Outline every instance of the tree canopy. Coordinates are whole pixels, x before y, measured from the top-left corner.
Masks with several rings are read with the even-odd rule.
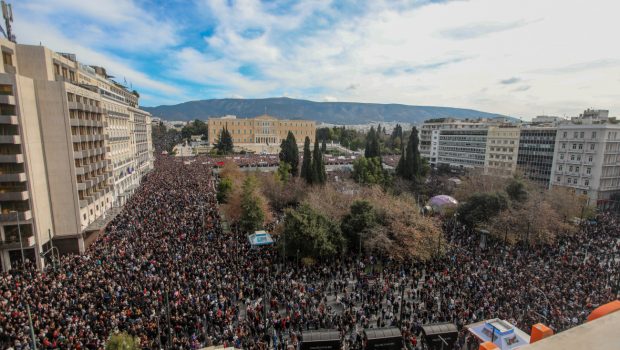
[[[302,204],[298,209],[287,209],[284,220],[283,237],[277,241],[279,245],[285,244],[284,250],[288,256],[295,256],[298,252],[303,257],[332,257],[342,252],[345,241],[339,228],[338,224],[326,217],[316,211],[307,204]]]
[[[265,217],[265,213],[261,205],[260,200],[255,193],[257,187],[256,178],[251,175],[245,178],[242,189],[241,210],[241,216],[239,222],[240,227],[243,232],[250,233],[262,228]]]
[[[309,184],[311,184],[313,180],[312,157],[310,149],[310,139],[307,135],[304,142],[303,157],[301,172],[301,177]]]
[[[364,157],[360,157],[353,162],[353,166],[352,179],[358,183],[367,184],[378,184],[385,185],[389,180],[389,176],[386,171],[382,167],[381,162],[379,157],[368,158]]]
[[[140,339],[138,337],[134,337],[124,332],[121,333],[111,334],[105,346],[105,350],[137,350],[141,349],[140,343]]]
[[[401,151],[401,157],[396,169],[396,173],[403,178],[412,181],[417,181],[424,173],[424,164],[420,156],[419,149],[419,138],[417,128],[413,127],[412,131],[409,137],[407,145],[403,153]]]
[[[234,147],[232,138],[230,133],[227,128],[223,128],[220,134],[216,145],[214,146],[217,150],[218,154],[229,154],[233,152],[233,147]]]
[[[290,130],[287,135],[287,138],[282,141],[280,148],[281,148],[279,156],[280,161],[288,163],[290,166],[290,172],[292,176],[297,176],[299,171],[299,152],[296,139],[293,133]]]

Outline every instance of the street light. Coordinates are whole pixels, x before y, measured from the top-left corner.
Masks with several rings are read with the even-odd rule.
[[[18,236],[20,244],[21,255],[22,261],[22,266],[25,271],[25,257],[24,250],[21,233],[19,217],[19,213],[17,211],[13,210],[14,211],[10,211],[9,214],[15,213],[17,223],[18,231]]]

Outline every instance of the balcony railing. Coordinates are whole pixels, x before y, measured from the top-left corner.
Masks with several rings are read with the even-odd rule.
[[[22,173],[2,174],[0,174],[0,182],[25,182],[27,179],[26,174],[22,172]]]
[[[6,213],[1,213],[0,216],[0,221],[5,223],[8,222],[16,222],[17,217],[18,217],[19,217],[19,221],[26,221],[32,219],[32,214],[30,210],[25,210],[27,211],[18,211],[18,212],[17,216],[16,216],[15,212],[11,213],[10,212]]]
[[[21,137],[18,135],[0,135],[0,144],[21,144]]]
[[[18,125],[18,120],[17,116],[13,115],[0,115],[0,124]]]
[[[15,189],[17,190],[5,190],[4,192],[0,192],[0,200],[4,201],[8,201],[15,200],[20,201],[29,199],[29,194],[27,190],[19,190]]]
[[[23,163],[24,159],[22,154],[0,154],[0,163]]]

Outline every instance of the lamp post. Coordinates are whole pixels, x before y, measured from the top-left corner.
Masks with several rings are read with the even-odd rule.
[[[20,244],[21,255],[22,261],[22,266],[25,271],[25,257],[24,250],[21,233],[19,217],[19,213],[16,211],[14,210],[9,212],[11,213],[15,213],[16,220],[17,222],[18,232],[18,236]]]

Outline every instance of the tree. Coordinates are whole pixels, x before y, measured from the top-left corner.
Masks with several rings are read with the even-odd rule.
[[[327,149],[326,141],[324,138],[322,141],[321,147],[321,151],[324,155],[326,153]]]
[[[290,166],[290,172],[292,176],[297,176],[299,171],[299,152],[294,134],[290,130],[287,135],[287,138],[282,141],[279,156],[280,161],[287,162]]]
[[[312,184],[318,184],[323,185],[326,181],[326,173],[324,161],[323,156],[319,147],[319,143],[318,139],[315,139],[312,161]]]
[[[227,128],[224,128],[220,134],[216,147],[218,154],[228,154],[233,152],[233,147],[234,147],[232,138]]]
[[[218,184],[218,188],[217,197],[218,203],[226,203],[229,196],[232,190],[232,180],[229,178],[222,178]]]
[[[138,337],[134,337],[124,332],[121,333],[111,334],[105,346],[105,350],[137,350],[141,349],[140,343],[140,339]]]
[[[364,155],[367,158],[379,157],[381,156],[379,143],[378,138],[378,131],[375,131],[374,127],[372,127],[366,136],[366,145]]]
[[[348,243],[349,251],[356,251],[355,247],[361,247],[363,236],[369,232],[374,227],[378,224],[377,216],[371,203],[365,200],[356,200],[351,206],[350,213],[343,218],[341,224],[341,230]]]
[[[408,180],[416,181],[424,174],[424,167],[420,155],[418,145],[419,147],[419,138],[417,128],[413,127],[411,134],[410,134],[406,149],[401,156],[396,171],[398,175]]]
[[[240,227],[243,232],[253,232],[261,228],[265,219],[265,212],[264,212],[259,199],[255,194],[256,186],[256,178],[253,176],[247,176],[243,183],[241,205],[241,216],[239,221]]]
[[[381,162],[379,157],[369,158],[361,157],[353,162],[353,169],[352,176],[353,180],[359,183],[366,184],[386,184],[388,181],[388,176],[382,167]]]
[[[505,190],[511,200],[518,202],[524,202],[528,198],[528,193],[523,182],[516,179],[512,179],[507,186]]]
[[[291,174],[291,165],[288,163],[284,161],[280,161],[279,166],[276,172],[276,174],[278,177],[279,181],[280,181],[285,184],[289,181]]]
[[[303,257],[310,257],[317,258],[334,256],[343,251],[345,241],[337,224],[314,210],[308,204],[304,203],[298,209],[288,209],[285,215],[282,232],[283,236],[278,242],[285,245],[284,249],[288,256],[295,256],[298,252]]]
[[[304,143],[303,156],[303,160],[301,170],[301,176],[308,184],[312,184],[313,180],[312,158],[310,148],[310,140],[308,136],[306,136]]]
[[[464,223],[473,228],[482,223],[486,222],[500,213],[500,212],[508,207],[508,202],[506,197],[503,193],[497,192],[495,193],[476,193],[458,207],[457,211],[459,219]]]

